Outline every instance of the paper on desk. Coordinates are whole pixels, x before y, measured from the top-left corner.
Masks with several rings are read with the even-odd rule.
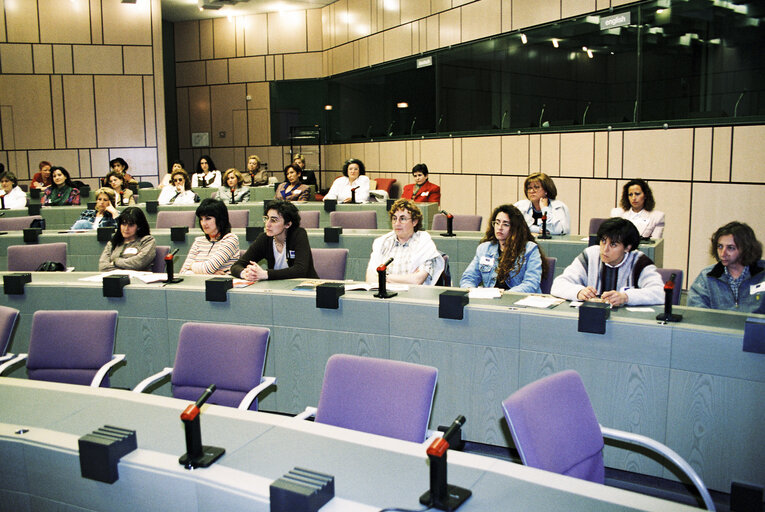
[[[146,272],[131,270],[114,269],[116,270],[109,271],[92,276],[81,278],[78,280],[90,282],[101,282],[104,277],[115,275],[126,275],[140,280],[145,283],[150,283],[162,281],[166,279],[166,275],[158,273]]]
[[[468,298],[479,299],[492,299],[501,297],[501,290],[497,288],[489,287],[480,287],[476,288],[469,288]]]
[[[519,306],[539,308],[545,309],[561,303],[565,300],[554,297],[535,295],[530,295],[520,300],[515,302],[515,305]]]
[[[636,307],[632,306],[634,307],[628,307],[624,308],[628,311],[635,312],[645,312],[652,313],[656,311],[653,308],[649,307]]]

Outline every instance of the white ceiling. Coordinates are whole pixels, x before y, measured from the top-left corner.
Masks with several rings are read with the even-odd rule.
[[[227,5],[218,10],[206,9],[200,11],[197,0],[161,0],[162,12],[162,18],[167,21],[175,22],[222,17],[233,15],[255,14],[271,12],[278,12],[288,10],[300,10],[325,7],[336,0],[240,0],[233,5]]]

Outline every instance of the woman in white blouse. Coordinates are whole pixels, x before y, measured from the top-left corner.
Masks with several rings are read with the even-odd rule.
[[[646,181],[642,179],[632,179],[624,185],[620,203],[621,207],[615,208],[611,211],[611,217],[621,217],[631,221],[636,227],[641,237],[654,238],[661,238],[665,227],[665,213],[654,209],[655,201],[651,190]]]
[[[0,197],[2,197],[2,207],[8,209],[20,209],[26,207],[27,201],[26,193],[18,186],[18,181],[15,175],[12,172],[8,171],[0,175]]]
[[[370,183],[369,178],[365,176],[365,167],[362,161],[355,159],[350,159],[343,165],[343,176],[336,179],[332,185],[328,193],[325,195],[324,200],[333,199],[341,203],[350,203],[352,198],[352,190],[355,190],[355,203],[364,203],[369,199]]]

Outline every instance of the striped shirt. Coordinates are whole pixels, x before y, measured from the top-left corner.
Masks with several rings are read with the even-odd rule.
[[[238,260],[240,251],[238,236],[232,233],[229,233],[219,240],[215,241],[208,240],[206,236],[201,236],[196,238],[182,267],[180,274],[219,274],[228,273],[232,265]]]

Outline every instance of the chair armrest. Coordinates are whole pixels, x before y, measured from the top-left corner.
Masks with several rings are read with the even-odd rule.
[[[0,376],[8,369],[14,366],[23,361],[27,358],[27,353],[22,353],[14,357],[14,354],[6,354],[0,361]]]
[[[112,359],[101,367],[95,375],[89,387],[100,387],[103,380],[111,369],[125,360],[125,354],[113,354]]]
[[[667,446],[655,440],[645,436],[628,432],[601,426],[603,438],[615,440],[642,447],[660,455],[680,469],[691,481],[697,489],[701,496],[707,509],[711,511],[715,511],[715,505],[707,488],[700,477],[690,465],[677,453]]]
[[[252,403],[257,397],[260,393],[269,387],[276,384],[276,377],[263,376],[259,385],[249,391],[242,400],[239,405],[237,409],[244,410],[248,410]]]
[[[302,412],[297,414],[294,418],[301,420],[306,420],[315,416],[318,408],[309,406]]]
[[[138,393],[143,393],[146,388],[150,385],[164,378],[172,373],[173,369],[172,367],[165,367],[163,370],[142,380],[132,391]]]

